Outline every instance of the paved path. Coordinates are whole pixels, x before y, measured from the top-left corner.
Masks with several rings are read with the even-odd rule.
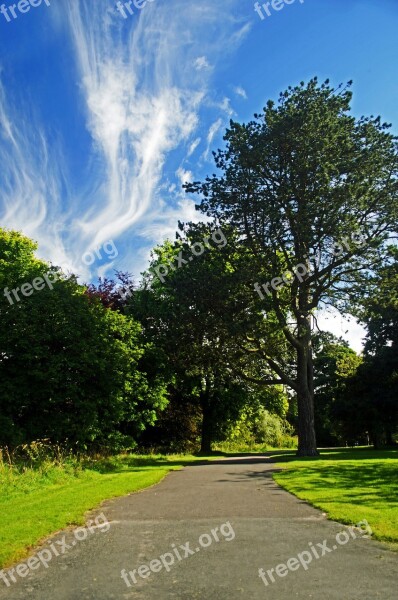
[[[263,456],[222,460],[202,465],[193,465],[170,475],[158,485],[139,493],[104,503],[101,509],[111,524],[109,531],[94,528],[85,541],[76,542],[74,531],[67,532],[65,542],[72,547],[57,558],[53,557],[45,569],[43,565],[8,587],[0,580],[0,599],[19,600],[245,600],[289,600],[309,598],[328,600],[398,600],[398,555],[385,550],[382,545],[361,537],[354,540],[344,526],[326,520],[323,514],[279,488],[270,477],[276,467]],[[303,563],[310,560],[312,547],[315,551],[306,571],[296,560],[290,563],[294,571],[279,566],[280,577],[272,570],[273,584],[265,573],[266,585],[259,577],[259,569],[270,570],[304,552]],[[63,532],[42,547],[47,549],[52,542],[61,553]],[[153,560],[154,573],[142,566],[140,575],[136,572],[140,565],[148,565]],[[346,530],[338,539],[343,542],[349,534],[349,541],[343,545],[336,544],[336,535]],[[169,571],[157,560],[162,555]],[[127,585],[121,576],[122,569],[126,569]],[[132,571],[137,583],[127,574]]]

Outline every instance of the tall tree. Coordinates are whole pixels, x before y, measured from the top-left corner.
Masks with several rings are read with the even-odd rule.
[[[268,274],[264,281],[253,280],[253,294],[262,294],[265,307],[270,303],[280,329],[295,353],[294,374],[291,364],[276,359],[270,353],[261,335],[248,339],[252,351],[257,351],[268,364],[271,379],[276,377],[296,392],[298,401],[298,417],[299,455],[317,455],[314,421],[314,391],[312,345],[314,311],[327,303],[341,309],[352,295],[353,283],[358,282],[365,286],[371,270],[380,259],[390,232],[396,230],[398,213],[397,156],[398,152],[397,139],[388,132],[389,125],[374,117],[356,119],[350,115],[351,93],[348,88],[333,90],[328,81],[320,85],[315,77],[307,85],[303,83],[280,94],[278,106],[269,100],[262,114],[247,124],[232,122],[224,137],[228,146],[214,154],[219,173],[185,186],[187,192],[202,195],[200,210],[216,220],[222,227],[227,224],[237,231],[247,259],[246,268],[256,274],[265,266]]]

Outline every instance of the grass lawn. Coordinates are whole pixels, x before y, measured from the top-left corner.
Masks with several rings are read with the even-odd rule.
[[[322,450],[319,458],[298,458],[289,452],[274,452],[270,455],[283,470],[274,474],[275,481],[288,491],[326,512],[329,518],[347,524],[354,524],[366,518],[373,531],[373,537],[379,540],[394,543],[394,549],[398,549],[398,484],[398,450],[375,451],[367,448],[349,449]]]
[[[0,470],[0,508],[2,515],[0,522],[0,566],[3,567],[26,557],[31,549],[43,538],[69,525],[84,525],[84,515],[87,511],[97,507],[103,500],[137,491],[157,483],[170,471],[182,468],[186,464],[200,459],[188,456],[153,456],[149,457],[137,456],[122,456],[105,460],[101,460],[83,467],[47,464],[38,469],[27,469],[22,472],[16,472],[5,467]]]

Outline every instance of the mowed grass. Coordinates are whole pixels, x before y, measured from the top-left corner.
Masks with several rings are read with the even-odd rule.
[[[275,481],[288,491],[327,513],[329,518],[347,524],[354,524],[366,518],[373,531],[373,537],[379,540],[393,543],[396,550],[398,541],[398,450],[375,451],[367,448],[361,448],[353,450],[345,448],[321,451],[320,458],[299,458],[289,453],[272,453],[272,457],[283,470],[274,474]]]
[[[59,465],[47,461],[34,468],[13,469],[2,462],[0,470],[0,509],[2,517],[0,521],[0,567],[7,566],[26,557],[34,546],[45,537],[70,525],[81,525],[85,524],[84,513],[97,507],[106,499],[124,495],[135,492],[157,483],[170,471],[182,468],[186,464],[199,459],[187,456],[138,456],[126,455],[103,460],[91,461],[87,464],[67,463]]]

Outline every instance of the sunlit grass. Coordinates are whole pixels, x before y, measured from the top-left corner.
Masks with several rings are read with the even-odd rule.
[[[123,455],[106,458],[77,458],[39,442],[28,447],[19,455],[11,457],[4,452],[0,458],[0,507],[2,514],[0,525],[0,566],[6,566],[27,556],[29,550],[45,537],[69,525],[81,525],[85,522],[84,513],[98,506],[106,499],[132,493],[157,483],[169,472],[199,459],[192,456],[149,456]]]
[[[337,449],[322,451],[319,458],[298,458],[290,453],[273,453],[273,458],[284,470],[273,475],[275,481],[291,493],[326,512],[331,519],[348,524],[354,524],[364,519],[368,521],[373,531],[373,537],[383,541],[398,543],[398,450],[375,451],[368,449]]]

